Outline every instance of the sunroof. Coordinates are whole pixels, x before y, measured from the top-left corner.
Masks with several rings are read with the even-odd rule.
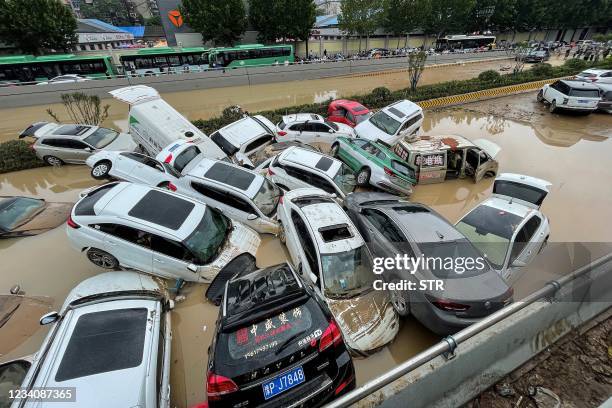
[[[174,230],[178,230],[195,206],[193,203],[167,193],[155,190],[151,190],[129,211],[128,215]]]
[[[391,107],[387,109],[396,116],[400,118],[402,118],[406,115],[397,109],[393,107]]]
[[[320,233],[324,242],[331,242],[339,240],[351,238],[353,235],[348,228],[348,224],[341,224],[320,228],[318,233]]]
[[[85,314],[79,317],[55,377],[56,382],[66,381],[71,379],[140,366],[142,361],[148,313],[146,308],[134,308],[103,311]]]
[[[333,163],[333,161],[331,158],[325,157],[321,157],[321,158],[318,162],[315,167],[320,170],[325,171],[329,170],[329,169]]]
[[[430,212],[427,208],[419,206],[414,206],[406,205],[408,206],[403,206],[393,207],[393,211],[394,210],[399,213],[428,213]]]
[[[234,187],[243,190],[247,190],[257,175],[220,162],[215,163],[205,174],[205,177]]]
[[[79,136],[84,134],[92,128],[90,126],[76,125],[64,125],[56,129],[53,134],[58,135],[64,135]]]

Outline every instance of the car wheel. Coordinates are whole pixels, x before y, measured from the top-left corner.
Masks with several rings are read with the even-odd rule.
[[[339,145],[338,143],[334,143],[331,148],[330,153],[331,156],[336,158],[338,157]]]
[[[44,159],[44,161],[48,164],[52,166],[60,166],[64,164],[63,160],[60,159],[54,156],[45,156]]]
[[[365,167],[358,172],[356,179],[357,177],[357,184],[360,186],[364,186],[368,185],[371,173],[369,168]]]
[[[104,160],[97,162],[92,168],[91,173],[92,177],[97,180],[101,180],[107,178],[110,170],[112,166],[112,163],[108,160]]]
[[[550,105],[549,108],[550,113],[554,113],[557,109],[556,105],[556,101],[554,100],[553,100]]]
[[[107,269],[117,269],[119,265],[118,260],[112,255],[106,252],[99,249],[94,248],[90,248],[87,252],[87,256],[90,261],[94,264],[100,267]]]
[[[280,241],[282,244],[286,244],[286,235],[285,230],[283,224],[279,222],[279,230],[278,237]]]
[[[403,291],[399,290],[392,290],[391,293],[391,303],[393,307],[397,314],[401,317],[405,317],[410,314],[410,310],[409,303],[403,295]],[[396,279],[396,280],[392,281],[397,284],[400,281]]]
[[[538,93],[536,98],[538,102],[542,103],[544,99],[543,96],[543,92],[541,89]]]

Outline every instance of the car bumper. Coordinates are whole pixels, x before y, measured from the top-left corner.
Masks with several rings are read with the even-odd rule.
[[[423,293],[417,292],[411,293],[410,310],[412,315],[431,331],[439,335],[446,335],[453,334],[481,320],[483,317],[477,318],[459,317],[451,313],[443,311],[437,308],[426,299]]]
[[[384,177],[377,180],[373,182],[374,186],[385,191],[395,195],[404,196],[410,196],[412,193],[412,186],[408,183],[404,185],[400,185],[389,177]]]
[[[596,110],[598,106],[588,107],[584,106],[566,105],[557,105],[557,109],[561,110],[577,112],[592,112]]]

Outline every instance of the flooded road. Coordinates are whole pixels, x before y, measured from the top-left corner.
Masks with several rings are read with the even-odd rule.
[[[536,289],[551,278],[568,272],[578,261],[611,250],[612,232],[607,215],[612,207],[612,167],[608,164],[612,152],[612,115],[569,116],[548,114],[546,108],[535,103],[535,93],[529,93],[452,108],[426,112],[423,134],[459,134],[469,139],[486,138],[498,144],[502,149],[499,155],[500,171],[524,173],[550,181],[553,186],[541,209],[551,220],[551,242],[535,263],[516,285],[516,299]],[[44,303],[29,317],[37,319],[39,310],[59,308],[70,289],[83,279],[101,272],[83,256],[69,247],[63,226],[40,236],[0,241],[0,295],[5,295],[13,285],[19,284],[27,297],[43,297]],[[181,293],[186,299],[177,303],[173,316],[173,332],[171,380],[173,406],[187,407],[204,400],[207,354],[218,309],[204,300],[205,285],[187,285]],[[0,175],[0,195],[19,194],[44,198],[53,201],[74,201],[79,191],[95,184],[86,166],[68,166],[60,168],[48,167]],[[361,384],[416,354],[437,341],[436,337],[411,318],[403,321],[399,334],[391,345],[365,359],[355,359],[357,382]],[[429,205],[453,222],[491,194],[491,179],[475,184],[468,180],[456,180],[441,184],[417,186],[411,199]],[[39,348],[46,330],[24,322],[24,333],[18,334],[21,342],[7,345],[1,350],[0,361],[32,353]],[[283,262],[286,258],[286,250],[276,238],[264,237],[257,255],[257,265],[263,267]],[[2,335],[13,336],[12,329],[3,328]],[[589,247],[575,242],[594,242]],[[577,254],[586,252],[590,252],[580,259]]]

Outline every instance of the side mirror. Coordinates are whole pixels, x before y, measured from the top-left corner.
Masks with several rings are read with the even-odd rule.
[[[258,215],[252,213],[247,216],[247,220],[251,220],[250,221],[254,220],[258,218]]]
[[[39,321],[40,325],[47,325],[55,322],[59,319],[59,315],[57,311],[52,311],[42,316]]]
[[[332,129],[328,129],[330,130],[327,132],[331,133],[335,133],[336,132]]]
[[[87,146],[84,150],[88,152],[92,152],[93,151],[92,148],[88,147]]]
[[[198,272],[198,268],[196,264],[191,263],[187,265],[187,269],[192,272],[196,273]]]

